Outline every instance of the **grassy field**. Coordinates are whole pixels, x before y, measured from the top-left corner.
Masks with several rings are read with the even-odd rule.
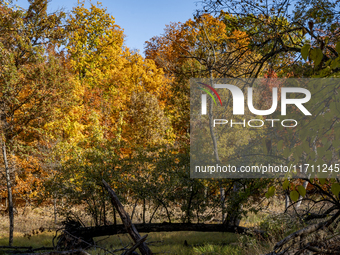
[[[154,253],[167,254],[200,254],[204,253],[215,254],[240,254],[241,249],[238,245],[238,238],[235,234],[227,233],[211,233],[189,232],[172,232],[168,233],[163,232],[159,233],[149,233],[148,235],[147,242],[150,248]],[[126,234],[121,236],[112,236],[104,240],[99,241],[104,238],[97,238],[96,240],[98,245],[103,247],[117,249],[133,243],[132,241]],[[145,233],[141,233],[142,237]],[[186,240],[187,245],[184,244]]]
[[[212,233],[190,232],[171,232],[169,233],[162,232],[158,233],[148,233],[147,243],[151,250],[156,254],[222,254],[254,254],[260,254],[252,252],[260,247],[259,246],[249,247],[252,243],[253,239],[246,240],[239,235],[228,233]],[[107,237],[94,238],[98,247],[90,249],[88,252],[91,254],[108,254],[102,248],[112,251],[123,247],[130,246],[133,242],[127,234]],[[54,232],[46,232],[42,233],[39,233],[29,238],[23,236],[16,233],[14,240],[14,246],[31,246],[34,248],[43,247],[41,246],[50,247],[52,244],[52,239],[54,235]],[[8,244],[8,238],[4,236],[0,238],[0,246]],[[122,251],[115,253],[120,255]],[[141,233],[142,237],[146,233]],[[185,245],[185,240],[188,245]]]
[[[258,240],[257,239],[231,233],[214,233],[192,232],[162,232],[158,233],[149,233],[146,241],[152,251],[156,254],[232,254],[249,255],[261,254],[269,251],[273,244],[268,241]],[[52,240],[55,234],[55,230],[61,227],[60,222],[64,219],[60,217],[56,220],[60,223],[54,224],[54,212],[52,206],[35,207],[31,207],[24,209],[21,207],[15,217],[15,229],[14,246],[32,246],[33,248],[44,247],[52,247]],[[132,241],[127,234],[106,237],[94,238],[98,247],[90,249],[88,253],[95,254],[108,254],[102,248],[110,251],[124,247],[131,247]],[[266,219],[269,213],[262,213],[258,214],[251,214],[240,222],[242,226],[251,227],[259,227]],[[8,216],[3,214],[0,217],[0,246],[4,246],[8,245]],[[91,225],[89,217],[84,214],[81,218],[87,220],[86,224]],[[284,226],[278,225],[270,225],[270,227],[277,227],[279,231]],[[282,205],[274,205],[275,210],[280,211]],[[114,254],[121,254],[123,251],[119,251]],[[83,212],[80,207],[79,212]],[[141,233],[142,236],[147,233]]]

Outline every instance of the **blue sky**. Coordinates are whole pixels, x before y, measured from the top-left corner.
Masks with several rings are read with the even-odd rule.
[[[125,41],[126,46],[132,49],[138,49],[143,55],[144,42],[150,39],[151,37],[162,34],[166,24],[170,24],[170,22],[184,22],[190,18],[192,18],[195,11],[200,5],[196,4],[198,0],[126,0],[103,0],[101,2],[103,7],[107,7],[107,12],[111,14],[115,18],[116,24],[123,28],[126,36]],[[62,8],[67,12],[77,5],[77,0],[53,0],[49,2],[48,11],[52,12]],[[24,8],[28,7],[28,0],[18,0],[12,2]],[[87,5],[85,6],[89,6],[89,1],[86,1]],[[97,3],[97,1],[92,1],[92,3]]]

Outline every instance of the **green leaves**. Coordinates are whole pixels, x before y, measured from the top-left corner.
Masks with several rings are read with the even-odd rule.
[[[73,9],[69,18],[67,21],[69,27],[67,36],[68,40],[65,41],[67,50],[70,53],[72,66],[74,70],[78,73],[80,79],[86,78],[88,83],[94,86],[100,81],[109,69],[110,62],[116,61],[115,56],[120,55],[124,40],[123,32],[118,25],[116,25],[113,17],[107,12],[105,8],[101,8],[101,3],[96,4],[99,6],[91,4],[91,8],[87,9],[84,4],[84,2],[80,2],[78,6]]]
[[[319,48],[313,48],[310,52],[310,57],[312,61],[313,59],[315,66],[316,66],[320,64],[322,60],[323,56],[322,50]]]
[[[280,140],[277,144],[277,150],[280,151],[282,149],[283,145],[283,140]]]
[[[298,188],[297,189],[300,195],[303,197],[306,195],[306,190],[304,186],[300,185],[296,187]]]
[[[286,147],[283,152],[283,156],[287,158],[288,158],[291,153],[291,151],[289,147]]]
[[[274,186],[270,186],[272,187],[269,187],[268,191],[265,193],[265,197],[268,198],[272,197],[273,195],[274,197],[275,191],[276,190]]]
[[[289,185],[289,181],[290,180],[286,179],[283,184],[283,188],[284,190],[288,189]]]
[[[337,42],[336,46],[336,50],[340,55],[340,42]]]
[[[296,191],[294,190],[290,192],[290,197],[293,202],[296,202],[299,198],[299,193]]]
[[[340,191],[340,184],[339,183],[335,183],[331,186],[331,190],[333,194],[337,197],[339,195]]]
[[[306,61],[308,57],[310,48],[310,44],[305,44],[301,49],[301,54],[304,60]]]
[[[301,52],[302,58],[306,61],[309,55],[311,61],[313,59],[315,66],[317,66],[321,63],[323,56],[322,50],[319,48],[313,48],[312,50],[310,44],[306,44],[301,48]],[[340,49],[340,44],[339,47]]]
[[[294,202],[298,201],[298,200],[300,196],[304,197],[306,194],[306,190],[304,186],[300,185],[299,185],[295,188],[298,190],[295,190],[291,191],[289,195],[290,195],[291,200]],[[284,189],[287,189],[289,183],[288,180],[285,180],[284,185]]]
[[[264,138],[262,141],[262,146],[264,153],[264,154],[268,154],[267,145],[266,146],[266,141]]]

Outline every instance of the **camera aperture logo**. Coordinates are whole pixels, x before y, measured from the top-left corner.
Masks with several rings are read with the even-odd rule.
[[[203,88],[199,87],[198,88],[207,93],[207,94],[202,94],[202,115],[204,115],[206,114],[207,104],[207,99],[206,95],[209,94],[213,101],[214,101],[215,105],[217,105],[216,101],[213,95],[207,90]],[[208,88],[215,93],[215,94],[219,100],[219,101],[222,107],[223,105],[221,99],[219,95],[215,89],[209,85],[204,83],[199,82],[199,84],[201,84]]]
[[[308,111],[304,105],[306,103],[311,100],[311,95],[310,91],[304,88],[294,87],[281,87],[281,116],[287,116],[287,105],[294,105],[306,116],[311,116],[312,114]],[[261,119],[252,119],[248,120],[244,119],[242,121],[231,119],[213,119],[213,128],[217,125],[228,125],[233,128],[237,125],[245,127],[257,128],[264,127],[266,122],[273,128],[278,121],[283,127],[291,128],[298,126],[298,121],[294,119],[274,119],[266,118],[265,120]],[[214,88],[219,89],[226,89],[230,91],[233,103],[233,115],[245,115],[245,97],[243,91],[237,86],[229,84],[213,84],[213,87],[207,84],[198,82],[213,91],[219,100],[222,107],[223,105],[220,96]],[[260,110],[255,108],[253,100],[253,87],[247,87],[247,105],[250,112],[255,115],[260,116],[267,116],[272,114],[277,110],[278,104],[278,88],[273,86],[272,91],[271,108],[264,110]],[[197,87],[208,94],[201,93],[201,115],[207,115],[207,94],[211,97],[216,106],[217,104],[215,98],[206,88]],[[299,94],[305,96],[301,98],[289,98],[288,94]]]

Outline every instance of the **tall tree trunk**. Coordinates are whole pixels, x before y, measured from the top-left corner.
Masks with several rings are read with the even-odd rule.
[[[145,197],[143,200],[143,205],[142,220],[144,225],[146,221],[145,220],[146,205],[145,202],[146,204]]]
[[[103,213],[102,218],[103,224],[105,225],[107,224],[106,219],[106,212],[105,197],[105,191],[103,186],[102,188],[102,193],[103,191],[102,200]]]
[[[13,206],[12,187],[10,176],[10,174],[7,157],[6,149],[6,145],[4,141],[2,141],[2,147],[3,157],[5,168],[5,172],[7,185],[8,197],[8,208],[10,225],[9,228],[9,246],[12,246],[13,242],[14,221]]]
[[[289,194],[288,190],[285,195],[285,213],[290,205]]]
[[[193,186],[191,186],[190,189],[190,195],[189,199],[186,213],[187,223],[191,223],[191,215],[192,215],[190,210],[192,202],[193,196],[194,198],[194,193]]]
[[[115,207],[114,209],[113,207],[114,221],[114,226],[118,225],[117,224],[116,211]]]
[[[216,162],[218,165],[220,162],[220,161],[218,153],[217,140],[214,131],[213,127],[214,123],[213,114],[213,100],[210,99],[209,108],[209,127],[212,140],[213,144],[213,149]],[[210,85],[213,86],[213,77],[211,68],[209,69],[210,79]]]
[[[231,193],[230,201],[229,205],[227,209],[227,216],[224,222],[224,224],[228,225],[239,226],[240,221],[241,219],[241,217],[240,217],[243,206],[241,202],[239,197],[239,193],[241,186],[241,184],[240,183],[236,181],[233,186],[232,195]]]
[[[208,204],[208,187],[206,184],[204,187],[204,204]]]
[[[131,216],[131,222],[133,219],[134,215],[138,200],[138,198],[137,198],[132,211]],[[114,211],[115,213],[115,208]]]
[[[225,217],[225,190],[222,186],[221,181],[219,181],[220,191],[221,208],[222,213],[222,217],[221,221],[223,224]]]
[[[53,201],[54,215],[54,223],[56,226],[57,222],[57,203],[56,205],[57,202],[56,197],[55,195]]]
[[[218,152],[217,141],[213,128],[213,110],[212,112],[213,106],[213,100],[210,100],[209,109],[209,125],[211,137],[212,138],[214,154],[216,162],[218,165],[220,162],[219,156]],[[228,219],[223,220],[225,223],[239,226],[238,225],[240,221],[240,211],[242,207],[242,205],[238,204],[236,206],[236,204],[232,202],[232,208],[229,208]],[[233,200],[237,200],[238,198],[238,194],[239,188],[236,183],[234,185],[231,199]],[[222,221],[225,217],[223,213],[224,207],[224,196],[225,196],[223,187],[220,184],[221,197],[221,201],[223,201],[221,205],[222,211]],[[212,67],[209,68],[210,81],[210,85],[213,86],[213,82]]]

